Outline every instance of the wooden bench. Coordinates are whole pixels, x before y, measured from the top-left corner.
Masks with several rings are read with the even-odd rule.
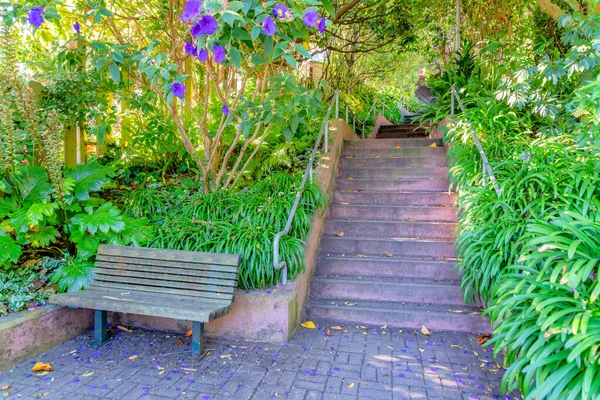
[[[204,324],[229,313],[233,300],[233,293],[237,283],[240,256],[236,255],[142,248],[107,245],[102,245],[99,249],[89,289],[78,292],[51,295],[50,302],[61,305],[95,310],[95,341],[98,346],[107,342],[107,311],[163,317],[192,321],[192,354],[201,355]]]

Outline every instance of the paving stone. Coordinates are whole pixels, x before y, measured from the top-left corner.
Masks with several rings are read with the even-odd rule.
[[[322,399],[326,400],[371,399],[448,399],[493,398],[490,394],[500,393],[500,383],[503,371],[501,359],[494,360],[492,353],[478,344],[475,335],[433,332],[430,337],[398,330],[382,330],[378,327],[363,328],[350,325],[347,332],[333,331],[330,338],[321,330],[300,329],[289,344],[257,343],[211,339],[207,346],[211,353],[201,358],[193,357],[190,352],[189,339],[180,334],[135,329],[134,333],[119,333],[110,345],[98,348],[92,344],[93,333],[86,333],[10,370],[0,372],[0,384],[12,386],[6,399],[48,399],[194,399],[211,399],[259,400],[275,398],[289,400]],[[37,376],[29,371],[37,359],[54,363],[54,371],[44,376]],[[184,347],[177,345],[178,339],[184,342]],[[318,324],[322,328],[333,324]]]

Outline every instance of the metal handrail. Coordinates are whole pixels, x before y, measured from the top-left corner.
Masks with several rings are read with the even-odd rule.
[[[465,108],[458,93],[454,85],[451,88],[451,115],[454,116],[455,112],[455,98],[466,120],[480,155],[482,159],[482,172],[483,182],[484,186],[487,186],[486,174],[488,175],[499,198],[501,195],[501,190],[498,184],[495,176],[490,165],[487,157],[484,151],[478,136],[476,133],[470,120],[467,116]]]
[[[309,177],[312,183],[313,175],[314,163],[317,152],[321,144],[322,139],[324,136],[324,152],[328,153],[329,129],[329,119],[334,106],[335,106],[335,114],[336,120],[339,116],[339,91],[336,90],[328,109],[324,120],[320,129],[319,135],[313,148],[309,162],[303,176],[302,182],[297,194],[285,226],[283,230],[279,232],[274,236],[273,247],[273,265],[276,270],[282,269],[282,284],[286,286],[288,271],[288,267],[285,261],[279,261],[279,247],[280,239],[290,231],[295,214],[298,207]],[[346,122],[348,122],[348,107],[346,104]]]
[[[346,121],[348,124],[348,111],[349,107],[353,115],[353,129],[356,133],[356,122],[357,120],[362,127],[361,131],[362,139],[364,139],[365,126],[368,119],[362,121],[356,118],[356,114],[352,111],[347,102],[342,98],[342,100],[346,106]],[[385,117],[385,110],[391,110],[386,104],[379,99],[375,99],[372,106],[366,114],[370,116],[372,111],[375,119],[376,117],[376,111],[375,107],[376,107],[378,103],[382,106],[381,107],[382,114],[381,115]],[[402,114],[400,108],[400,114]]]

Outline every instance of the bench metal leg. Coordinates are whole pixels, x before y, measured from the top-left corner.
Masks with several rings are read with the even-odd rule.
[[[199,356],[202,354],[202,343],[204,335],[204,323],[193,321],[192,324],[192,355]]]
[[[101,310],[95,310],[95,323],[94,332],[95,344],[99,346],[104,345],[107,341],[107,311]]]

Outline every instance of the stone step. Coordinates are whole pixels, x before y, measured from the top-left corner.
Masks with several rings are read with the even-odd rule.
[[[392,130],[402,129],[406,130],[423,129],[425,128],[419,125],[421,124],[397,124],[395,125],[382,125],[380,126],[380,130],[385,130],[383,131]]]
[[[344,236],[360,236],[372,238],[398,238],[405,237],[414,238],[443,239],[452,240],[456,231],[456,223],[446,222],[423,222],[419,221],[409,222],[356,220],[334,219],[328,219],[325,224],[324,231],[324,235],[336,235],[343,232]]]
[[[423,325],[431,331],[442,331],[484,333],[490,333],[491,329],[486,317],[481,318],[481,308],[451,305],[438,305],[418,303],[398,302],[363,301],[357,302],[350,300],[326,299],[311,299],[306,303],[307,318],[314,321],[323,321],[324,326],[333,326],[348,323],[364,325],[373,325],[379,327],[413,329],[419,331]]]
[[[342,257],[341,254],[325,254],[321,253],[317,261],[316,273],[320,275],[350,275],[363,276],[396,277],[419,278],[441,280],[460,280],[460,275],[456,266],[456,260],[436,260],[431,258],[413,257],[403,257],[371,256],[358,258],[354,255],[350,255]]]
[[[433,191],[437,192],[449,190],[450,184],[449,180],[445,178],[413,178],[391,179],[362,179],[358,178],[353,180],[343,179],[337,179],[335,186],[336,190],[351,190],[364,191],[368,190],[381,191]]]
[[[396,139],[425,138],[429,135],[424,131],[422,132],[378,132],[374,139]]]
[[[373,205],[361,205],[332,203],[329,212],[329,218],[338,219],[360,220],[403,221],[415,220],[416,221],[428,221],[451,222],[456,221],[456,209],[452,207],[424,206],[395,206]]]
[[[344,148],[347,149],[388,148],[400,148],[429,148],[429,146],[435,143],[436,147],[443,147],[443,141],[440,139],[416,138],[411,138],[407,139],[398,139],[372,140],[368,139],[364,140],[344,140]]]
[[[349,168],[404,168],[427,167],[447,167],[447,161],[445,157],[384,157],[377,158],[373,157],[359,157],[347,156],[340,158],[340,169]]]
[[[356,178],[367,179],[385,179],[408,178],[420,177],[435,178],[445,178],[448,173],[448,167],[424,167],[419,168],[342,168],[340,172],[339,178],[344,179],[352,179]]]
[[[338,299],[350,299],[355,302],[366,301],[381,301],[410,302],[427,304],[464,305],[463,293],[460,287],[460,281],[448,280],[433,280],[427,279],[378,277],[341,275],[314,275],[311,280],[310,291],[312,298]]]
[[[349,205],[393,205],[395,204],[404,206],[413,205],[442,206],[453,206],[456,201],[456,194],[447,192],[416,192],[394,191],[362,191],[358,192],[348,191],[334,191],[332,198],[332,204],[338,204],[342,202],[349,203]]]
[[[343,156],[384,158],[387,157],[396,157],[400,158],[407,157],[446,157],[447,148],[439,147],[434,148],[428,147],[410,147],[394,148],[396,147],[388,148],[347,148],[345,147],[343,151]],[[378,140],[373,140],[373,142],[378,142]],[[381,139],[385,141],[386,139]]]
[[[398,238],[373,238],[362,236],[343,237],[324,235],[321,238],[321,252],[326,253],[336,253],[350,255],[370,255],[391,254],[395,256],[441,257],[444,258],[456,258],[456,251],[453,241],[448,240],[436,239]]]

